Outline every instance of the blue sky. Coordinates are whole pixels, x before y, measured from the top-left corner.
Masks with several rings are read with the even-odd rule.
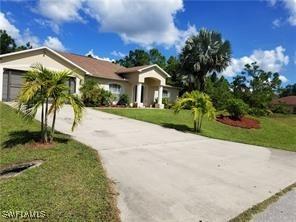
[[[80,54],[85,54],[90,51],[96,56],[106,59],[118,59],[133,49],[157,47],[165,56],[177,55],[186,40],[190,35],[195,34],[203,27],[221,32],[224,39],[230,40],[233,53],[232,65],[222,74],[229,78],[241,71],[245,63],[256,61],[266,70],[280,72],[282,80],[287,84],[296,83],[296,0],[242,1],[193,1],[171,0],[97,0],[40,0],[36,1],[6,0],[1,1],[0,28],[4,29],[20,43],[31,42],[35,47],[43,45]]]

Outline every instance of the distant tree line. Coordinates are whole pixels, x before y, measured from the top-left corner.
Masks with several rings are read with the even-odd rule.
[[[12,52],[19,51],[27,49],[31,49],[32,47],[29,41],[26,45],[17,45],[14,39],[10,36],[9,36],[5,30],[0,30],[0,40],[1,38],[0,47],[0,54],[3,54]]]

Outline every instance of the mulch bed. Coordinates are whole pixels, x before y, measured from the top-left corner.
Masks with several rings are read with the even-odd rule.
[[[56,143],[55,142],[49,143],[44,143],[37,141],[34,141],[30,142],[24,145],[29,148],[34,148],[32,149],[36,148],[39,149],[39,148],[44,149],[48,149],[52,148],[56,146]]]
[[[222,123],[228,125],[236,127],[244,128],[249,129],[253,128],[256,129],[260,128],[260,122],[257,120],[245,117],[243,117],[240,119],[234,119],[229,116],[225,116],[221,115],[216,118],[217,121]]]

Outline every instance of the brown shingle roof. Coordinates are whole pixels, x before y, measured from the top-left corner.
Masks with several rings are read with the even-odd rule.
[[[79,66],[87,71],[91,74],[98,77],[112,79],[121,80],[125,80],[120,76],[115,72],[124,68],[118,64],[115,64],[111,62],[106,61],[93,58],[85,56],[69,53],[63,52],[58,51],[58,53],[66,58]]]
[[[288,97],[284,97],[277,99],[275,99],[271,102],[274,104],[283,104],[296,106],[296,96],[286,96]]]
[[[127,68],[123,67],[116,72],[117,73],[129,73],[138,72],[140,69],[151,66],[152,65],[141,65],[143,66],[138,66]]]

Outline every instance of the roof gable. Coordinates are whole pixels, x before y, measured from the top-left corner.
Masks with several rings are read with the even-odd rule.
[[[167,77],[170,77],[170,75],[160,67],[156,64],[151,64],[153,65],[146,65],[133,67],[127,68],[124,67],[118,70],[117,73],[121,74],[130,73],[139,73],[149,69],[156,69]]]

